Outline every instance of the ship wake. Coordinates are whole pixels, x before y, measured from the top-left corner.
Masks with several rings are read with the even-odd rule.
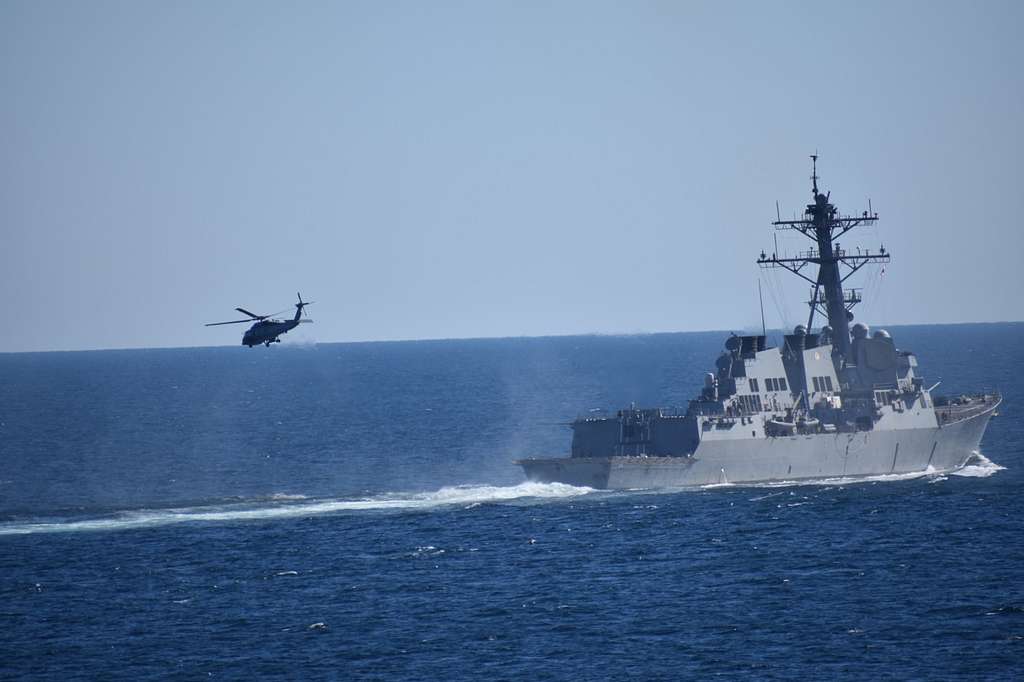
[[[719,483],[701,486],[701,490],[712,490],[718,488],[785,488],[799,486],[828,486],[894,482],[924,479],[934,482],[946,480],[948,476],[974,477],[988,477],[1006,468],[992,461],[979,452],[975,450],[962,467],[955,470],[946,470],[940,471],[930,466],[922,471],[851,477],[845,476],[792,480],[784,480],[744,483]]]
[[[186,523],[208,523],[270,520],[309,517],[334,514],[397,511],[428,511],[433,509],[459,507],[469,509],[488,504],[533,504],[582,496],[594,492],[589,488],[553,483],[526,482],[515,486],[461,486],[445,487],[433,492],[411,493],[388,493],[360,498],[307,499],[300,495],[279,495],[260,501],[166,509],[128,510],[96,517],[52,518],[0,523],[0,536],[23,535],[42,533],[65,533],[127,530]]]

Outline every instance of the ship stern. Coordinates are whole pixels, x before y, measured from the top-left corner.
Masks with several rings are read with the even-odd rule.
[[[523,469],[529,481],[546,483],[560,483],[580,487],[603,489],[608,487],[611,460],[606,457],[571,457],[569,458],[533,458],[516,461]]]

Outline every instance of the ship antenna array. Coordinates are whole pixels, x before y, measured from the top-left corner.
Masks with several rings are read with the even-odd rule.
[[[779,258],[776,238],[776,250],[770,257],[762,251],[757,262],[762,268],[783,268],[805,280],[812,288],[808,326],[809,331],[816,312],[826,318],[834,333],[834,348],[844,356],[848,354],[850,344],[849,323],[852,318],[851,309],[862,300],[859,289],[843,289],[843,283],[867,263],[889,263],[890,255],[883,246],[876,252],[859,249],[851,254],[839,246],[838,239],[855,227],[874,223],[879,219],[869,201],[869,210],[853,216],[843,216],[830,201],[830,192],[823,194],[819,192],[816,165],[819,154],[811,154],[813,203],[808,204],[802,217],[784,221],[778,218],[779,212],[777,203],[777,220],[772,223],[777,231],[785,229],[797,231],[815,243],[815,247],[791,257]],[[813,265],[817,265],[817,273],[813,274]]]
[[[764,311],[761,281],[759,277],[758,282],[759,301],[762,325],[762,335],[766,337],[766,327]]]

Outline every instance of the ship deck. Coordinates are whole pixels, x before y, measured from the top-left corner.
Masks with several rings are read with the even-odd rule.
[[[969,419],[988,411],[993,410],[1000,404],[1002,399],[1000,395],[963,396],[952,399],[948,404],[934,407],[940,426]]]

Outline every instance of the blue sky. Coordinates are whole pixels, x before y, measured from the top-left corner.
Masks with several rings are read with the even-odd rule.
[[[2,2],[0,7],[0,298],[8,316],[0,351],[237,344],[243,328],[201,326],[233,317],[235,305],[266,313],[289,306],[297,289],[318,303],[309,311],[317,323],[294,331],[287,340],[328,341],[753,328],[759,322],[757,283],[762,276],[769,326],[792,325],[805,317],[807,289],[797,278],[761,274],[754,262],[762,248],[772,250],[775,201],[789,217],[809,200],[809,154],[819,150],[822,184],[842,211],[860,212],[870,199],[882,221],[843,242],[890,249],[894,262],[859,279],[867,301],[855,312],[868,324],[1024,320],[1019,218],[1024,100],[1020,3],[348,2]],[[791,235],[780,235],[780,251],[805,247]]]

